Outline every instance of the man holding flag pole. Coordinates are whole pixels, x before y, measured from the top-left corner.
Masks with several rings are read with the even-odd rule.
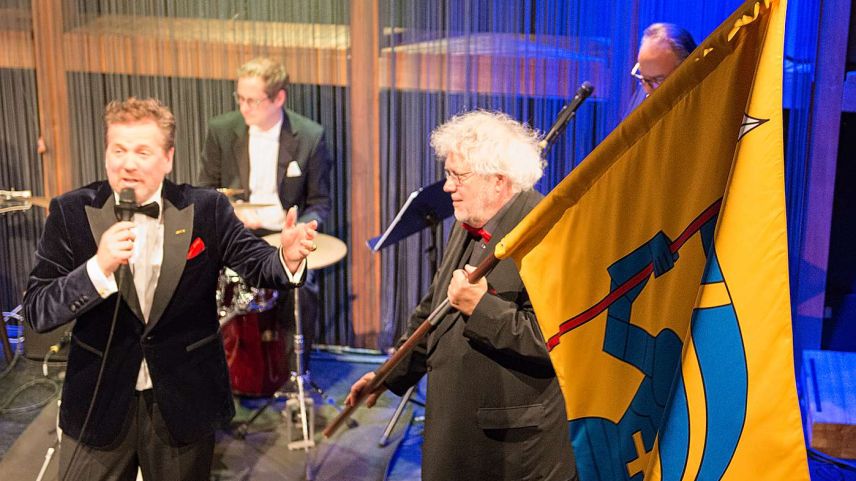
[[[515,260],[526,284],[564,394],[577,463],[582,480],[756,480],[809,479],[793,369],[785,215],[781,97],[785,1],[749,0],[707,38],[675,72],[497,246],[496,257]]]
[[[346,404],[353,406],[368,395],[368,406],[372,406],[380,393],[373,388],[383,378],[383,386],[400,395],[428,373],[422,471],[423,481],[472,480],[524,480],[569,481],[577,479],[561,392],[525,288],[512,261],[501,262],[485,277],[471,284],[467,275],[532,208],[543,196],[531,188],[542,175],[543,162],[537,133],[501,113],[476,111],[456,116],[432,132],[431,145],[443,161],[446,178],[444,189],[451,196],[456,220],[438,272],[428,293],[410,317],[405,338],[418,331],[432,312],[447,302],[454,309],[439,317],[438,325],[402,357],[391,373],[369,372],[353,385]]]
[[[781,103],[785,0],[748,0],[703,42],[669,78],[503,239],[477,272],[512,258],[517,265],[563,391],[577,466],[582,480],[809,480],[794,374],[787,259]]]

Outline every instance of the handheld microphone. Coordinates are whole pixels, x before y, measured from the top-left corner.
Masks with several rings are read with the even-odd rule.
[[[588,81],[584,81],[576,92],[572,100],[564,106],[557,116],[556,120],[550,130],[544,138],[539,144],[542,150],[551,145],[564,130],[570,119],[574,117],[577,110],[583,102],[592,94],[594,87]]]
[[[125,188],[120,191],[119,198],[119,202],[115,207],[115,213],[117,221],[129,221],[132,219],[136,205],[136,194],[132,188]]]

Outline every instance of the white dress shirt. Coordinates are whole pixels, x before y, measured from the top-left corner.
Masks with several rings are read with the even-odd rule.
[[[284,213],[279,196],[277,182],[277,175],[279,148],[279,142],[283,120],[281,116],[280,119],[274,126],[267,130],[262,130],[256,126],[249,126],[249,150],[250,170],[249,187],[250,191],[249,202],[254,203],[271,204],[271,207],[257,208],[255,212],[263,228],[273,231],[278,231],[282,229],[284,222]]]
[[[155,290],[160,274],[163,257],[163,241],[164,237],[163,214],[156,219],[136,212],[132,219],[135,225],[133,229],[135,234],[134,249],[128,264],[132,272],[136,291],[145,322],[148,322]],[[97,264],[97,260],[94,256],[87,263],[87,271],[89,276],[102,298],[106,298],[113,293],[118,291],[114,274],[105,276]],[[153,387],[145,359],[143,359],[136,383],[136,390],[141,391]],[[162,184],[158,189],[143,205],[154,202],[159,205],[161,213],[163,212],[162,189]],[[114,197],[118,203],[118,194],[114,193]]]

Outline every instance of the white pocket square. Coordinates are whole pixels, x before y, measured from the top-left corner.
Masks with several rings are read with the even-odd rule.
[[[302,173],[298,164],[296,161],[291,161],[288,165],[286,175],[288,177],[299,177]]]

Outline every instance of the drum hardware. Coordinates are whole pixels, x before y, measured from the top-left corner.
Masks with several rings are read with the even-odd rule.
[[[0,190],[0,213],[4,213],[29,210],[33,206],[48,208],[50,203],[50,199],[46,197],[33,197],[31,191],[27,190],[22,191],[8,190]]]
[[[224,194],[225,195],[230,198],[235,197],[244,193],[244,189],[234,188],[218,188],[217,191]]]
[[[249,209],[271,207],[276,204],[268,203],[256,203],[237,201],[233,201],[235,202],[231,202],[232,207],[237,210],[240,209]]]
[[[302,364],[303,347],[304,343],[299,305],[298,289],[293,289],[294,297],[294,309],[295,329],[294,340],[296,359],[296,377],[298,389],[297,406],[299,410],[303,440],[289,442],[287,446],[290,450],[303,449],[307,450],[315,445],[314,436],[314,426],[310,429],[308,422],[314,420],[314,415],[307,419],[307,410],[313,407],[307,404],[307,399],[305,391],[306,387],[304,384],[305,378],[308,374]],[[319,269],[333,264],[344,258],[347,252],[347,246],[341,241],[332,236],[316,233],[315,239],[316,249],[307,256],[307,269]],[[322,396],[323,391],[313,385]],[[270,241],[268,235],[265,239]],[[275,241],[279,241],[278,235]]]
[[[288,398],[283,416],[288,423],[287,432],[291,436],[292,423],[299,419],[302,439],[294,440],[289,439],[287,446],[290,450],[302,449],[306,451],[315,446],[314,435],[314,400],[307,396],[307,390],[313,391],[324,399],[326,395],[322,389],[311,380],[303,365],[304,339],[302,332],[302,321],[299,309],[299,289],[293,289],[295,330],[294,336],[295,370],[291,372],[291,379],[297,387],[297,394],[279,390],[244,423],[235,430],[235,435],[239,438],[245,437],[249,426],[270,406],[279,399]],[[346,244],[333,236],[317,233],[314,239],[318,248],[307,256],[307,269],[320,269],[335,264],[345,257],[347,250]],[[280,235],[276,233],[263,237],[267,242],[276,247],[280,247]],[[341,410],[332,399],[324,401],[339,410]],[[357,424],[352,422],[351,427]]]
[[[248,396],[267,397],[272,396],[289,378],[288,362],[285,343],[287,336],[285,329],[277,320],[274,308],[279,294],[275,289],[250,288],[237,273],[225,268],[218,279],[216,298],[232,388],[235,393]]]
[[[218,286],[215,296],[218,308],[218,313],[221,327],[235,317],[251,313],[258,313],[268,311],[276,305],[279,293],[275,290],[248,287],[236,273],[226,268],[218,280]]]

